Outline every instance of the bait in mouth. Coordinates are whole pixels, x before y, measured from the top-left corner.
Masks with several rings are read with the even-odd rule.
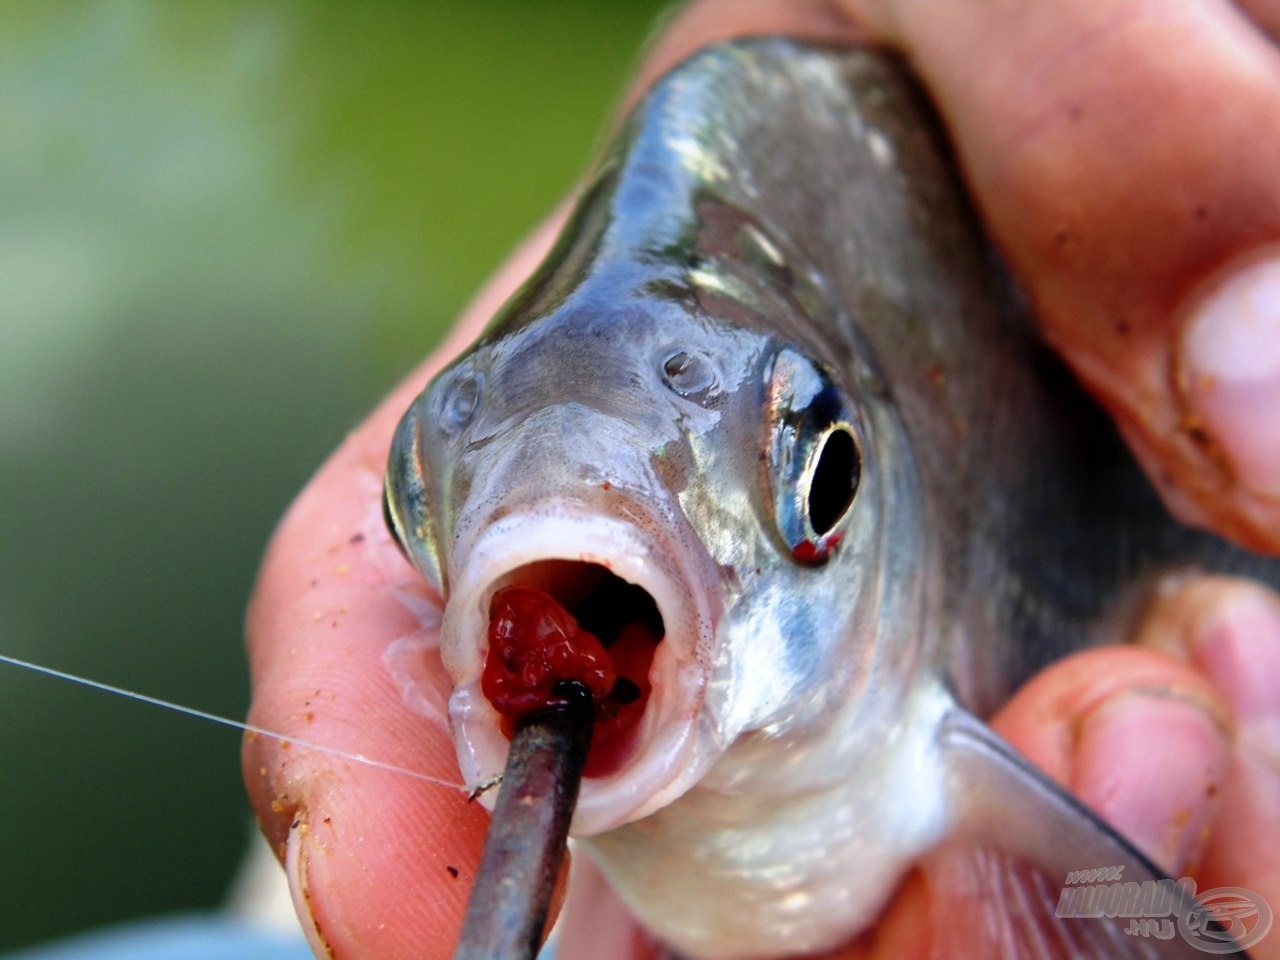
[[[502,769],[521,698],[547,696],[545,668],[515,656],[557,647],[616,707],[617,733],[593,745],[571,829],[634,913],[657,938],[692,960],[763,960],[833,949],[868,928],[906,871],[944,842],[961,839],[990,854],[968,880],[990,923],[975,951],[998,956],[1034,940],[1041,955],[1201,956],[1186,939],[1138,940],[1107,919],[1060,921],[1053,913],[1067,872],[1121,866],[1125,882],[1161,878],[1143,856],[999,740],[980,722],[1039,667],[1103,638],[1107,614],[1166,572],[1190,568],[1246,574],[1280,584],[1278,566],[1173,523],[1103,417],[1042,345],[974,222],[927,104],[896,60],[872,53],[756,39],[706,49],[670,73],[640,103],[609,148],[554,251],[473,348],[438,376],[405,414],[394,440],[385,488],[389,521],[406,554],[446,599],[441,652],[452,679],[451,717],[463,775],[478,783]],[[545,612],[501,613],[520,590],[537,591],[572,615],[539,639],[515,639]]]
[[[534,713],[566,705],[562,685],[576,682],[590,693],[594,707],[592,745],[586,775],[599,776],[622,758],[629,736],[644,711],[649,694],[648,669],[653,647],[660,637],[641,623],[628,624],[606,647],[548,593],[523,586],[511,586],[495,592],[490,601],[488,647],[481,686],[484,696],[503,719],[503,730],[509,734],[521,719]]]

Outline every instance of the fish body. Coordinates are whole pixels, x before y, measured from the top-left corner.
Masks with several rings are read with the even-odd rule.
[[[1251,573],[1279,583],[1275,566],[1171,521],[1103,416],[1036,339],[1018,295],[980,233],[924,97],[893,58],[870,52],[809,47],[779,38],[736,42],[702,51],[654,86],[615,137],[548,260],[496,318],[477,345],[441,374],[409,409],[397,433],[386,482],[391,526],[416,565],[446,596],[441,653],[456,685],[450,709],[464,775],[476,783],[502,769],[507,739],[481,690],[489,600],[500,587],[519,582],[550,591],[569,609],[598,606],[616,634],[630,621],[660,616],[662,642],[641,659],[652,691],[629,741],[584,782],[573,832],[647,928],[688,958],[771,958],[832,948],[869,925],[910,865],[944,839],[965,834],[1049,873],[1113,864],[1131,864],[1127,879],[1157,876],[1132,848],[1032,771],[976,720],[1042,665],[1082,646],[1115,638],[1116,611],[1137,602],[1154,577],[1191,567]]]

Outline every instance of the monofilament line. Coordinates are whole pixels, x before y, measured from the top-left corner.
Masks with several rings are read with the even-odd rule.
[[[294,736],[284,734],[201,710],[158,698],[6,655],[0,653],[0,662],[99,691],[113,694],[189,716],[320,752],[375,768],[403,775],[428,783],[468,793],[468,788],[463,785],[427,775],[407,768],[370,758],[364,755],[327,746]]]

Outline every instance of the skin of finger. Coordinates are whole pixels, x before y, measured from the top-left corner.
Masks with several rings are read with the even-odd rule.
[[[1164,652],[1128,645],[1096,648],[1084,651],[1051,665],[1023,686],[990,721],[991,727],[1007,739],[1041,770],[1069,790],[1075,790],[1075,767],[1084,721],[1100,708],[1125,692],[1138,692],[1201,705],[1227,735],[1231,734],[1230,712],[1214,688],[1200,672]],[[1134,730],[1137,742],[1150,742],[1156,731]],[[1096,798],[1084,794],[1081,799],[1092,806]]]
[[[1280,847],[1280,756],[1273,727],[1265,730],[1253,716],[1260,712],[1262,699],[1280,699],[1273,691],[1280,688],[1280,654],[1275,645],[1276,622],[1280,617],[1280,597],[1267,588],[1246,578],[1214,577],[1170,578],[1159,587],[1137,631],[1138,643],[1169,653],[1202,672],[1237,711],[1238,741],[1221,799],[1222,807],[1212,845],[1201,863],[1202,887],[1228,886],[1243,887],[1261,895],[1274,908],[1280,905],[1280,862],[1274,854]],[[1244,662],[1214,662],[1211,642],[1220,631],[1239,631],[1252,655]],[[1250,950],[1252,957],[1280,958],[1280,938],[1270,935]]]
[[[1247,16],[1270,36],[1273,41],[1280,41],[1280,4],[1273,0],[1235,0],[1235,5]]]
[[[378,477],[368,462],[346,468],[345,449],[293,508],[268,559],[248,623],[255,697],[249,720],[258,725],[457,783],[456,765],[444,722],[444,699],[435,689],[422,692],[428,713],[410,708],[382,657],[395,643],[415,644],[429,657],[433,631],[392,593],[393,589],[414,590],[408,569],[376,525]],[[249,738],[244,749],[244,768],[251,799],[267,836],[288,863],[295,902],[307,910],[304,921],[313,942],[337,956],[408,957],[414,944],[397,942],[409,931],[440,928],[461,909],[466,880],[454,881],[449,866],[471,877],[485,822],[482,811],[467,807],[460,791],[364,767],[329,754],[262,737]],[[427,605],[431,599],[417,588],[416,599]]]
[[[920,0],[850,0],[847,6],[905,49],[944,115],[970,188],[993,237],[1028,291],[1046,336],[1112,413],[1169,504],[1187,520],[1213,527],[1256,549],[1280,550],[1280,501],[1241,488],[1228,461],[1189,406],[1186,378],[1175,353],[1187,298],[1254,251],[1280,240],[1280,191],[1276,191],[1274,158],[1280,150],[1280,51],[1238,8],[1222,0],[1082,0],[1074,3],[1024,4],[966,0],[941,5]]]
[[[1225,709],[1201,674],[1175,659],[1152,651],[1125,646],[1091,649],[1047,668],[1026,684],[990,722],[994,729],[1056,781],[1072,791],[1077,789],[1078,748],[1083,728],[1099,708],[1129,692],[1160,691],[1162,695],[1192,699],[1205,705],[1207,709],[1225,714]],[[843,960],[869,960],[882,957],[915,960],[937,955],[936,948],[945,944],[944,955],[962,955],[969,944],[950,942],[957,925],[946,918],[966,909],[952,889],[934,890],[925,871],[912,871],[874,929],[852,947],[833,956]],[[1136,747],[1148,746],[1153,736],[1162,736],[1162,750],[1177,751],[1181,744],[1168,730],[1154,731],[1137,727],[1126,733]],[[1124,811],[1106,810],[1106,797],[1091,796],[1087,791],[1078,795],[1087,804],[1111,816]],[[945,908],[939,910],[934,901],[940,896]],[[961,850],[941,854],[963,856]],[[964,915],[981,913],[975,908]],[[936,927],[930,920],[943,919]]]

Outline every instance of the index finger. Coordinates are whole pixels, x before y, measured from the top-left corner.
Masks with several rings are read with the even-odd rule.
[[[1167,504],[1185,521],[1228,535],[1251,549],[1280,551],[1280,198],[1274,161],[1280,141],[1280,53],[1264,28],[1278,24],[1273,1],[1190,0],[1155,4],[1136,0],[1091,0],[1052,4],[932,3],[840,0],[874,17],[880,29],[905,48],[940,107],[985,223],[1033,300],[1042,331],[1112,415]]]

